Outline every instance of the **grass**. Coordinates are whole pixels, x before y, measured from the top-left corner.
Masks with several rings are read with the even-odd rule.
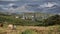
[[[35,34],[56,34],[54,33],[59,34],[60,32],[60,25],[57,25],[55,26],[44,27],[32,26],[17,26],[16,30],[15,31],[9,30],[6,28],[5,27],[1,28],[0,29],[0,33],[6,34],[5,33],[7,32],[9,34],[22,34],[20,33],[25,32],[27,33],[28,32],[30,34],[30,33]],[[9,31],[10,31],[10,32],[9,33]],[[27,31],[27,32],[26,32],[26,31]]]
[[[36,34],[38,33],[32,30],[28,30],[30,29],[26,30],[23,32],[21,33],[24,34]]]

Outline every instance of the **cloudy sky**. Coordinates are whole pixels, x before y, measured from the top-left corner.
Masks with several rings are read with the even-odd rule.
[[[38,12],[51,13],[60,13],[59,9],[60,11],[60,0],[0,0],[0,11],[3,11],[6,12],[4,11],[11,12],[13,13],[14,12]]]

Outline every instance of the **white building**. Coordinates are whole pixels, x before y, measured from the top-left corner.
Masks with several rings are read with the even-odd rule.
[[[17,18],[19,18],[19,16],[14,17]]]

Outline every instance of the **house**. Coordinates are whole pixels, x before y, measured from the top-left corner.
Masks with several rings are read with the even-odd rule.
[[[19,18],[19,16],[15,16],[15,18]]]
[[[51,16],[51,14],[39,13],[24,13],[21,19],[25,19],[26,21],[26,19],[34,21],[37,20],[41,20],[46,19]]]

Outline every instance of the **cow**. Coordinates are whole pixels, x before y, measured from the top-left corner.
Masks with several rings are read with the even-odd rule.
[[[13,24],[9,24],[8,26],[9,27],[7,28],[12,30],[13,28]]]
[[[14,30],[16,29],[16,25],[10,24],[8,26],[9,29]]]

